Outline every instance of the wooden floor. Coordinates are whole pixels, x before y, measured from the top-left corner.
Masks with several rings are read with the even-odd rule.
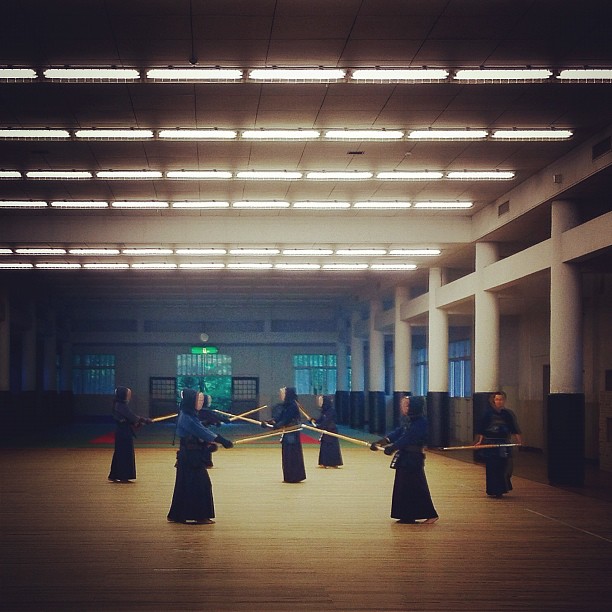
[[[246,445],[216,452],[211,473],[217,516],[215,525],[188,526],[166,522],[174,482],[174,448],[137,448],[137,482],[123,485],[106,481],[113,449],[1,449],[1,610],[184,610],[281,611],[536,610],[609,610],[612,605],[612,504],[520,478],[514,479],[515,491],[505,499],[488,499],[484,493],[484,469],[479,465],[466,463],[438,453],[429,453],[426,468],[434,502],[441,518],[435,525],[399,525],[389,515],[393,472],[385,455],[357,446],[342,449],[346,466],[339,470],[317,468],[317,445],[304,446],[308,480],[299,484],[282,484],[279,445]]]

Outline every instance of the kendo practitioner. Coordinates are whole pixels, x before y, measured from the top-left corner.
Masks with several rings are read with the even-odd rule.
[[[318,462],[319,466],[325,468],[330,467],[337,468],[343,465],[339,439],[335,437],[323,434],[320,440],[320,448]],[[319,395],[317,401],[321,411],[319,418],[311,421],[313,425],[323,430],[334,433],[338,433],[336,421],[336,412],[332,400],[329,396]]]
[[[180,439],[180,447],[177,453],[175,486],[171,506],[167,518],[171,522],[199,524],[212,524],[215,516],[211,482],[206,467],[206,463],[209,453],[205,446],[216,441],[226,448],[234,447],[232,442],[208,429],[198,420],[197,413],[202,409],[204,402],[204,394],[191,389],[185,389],[182,393],[182,397],[177,425],[177,433]]]
[[[132,393],[131,388],[120,386],[115,389],[112,411],[112,416],[116,425],[115,432],[114,451],[108,479],[113,482],[127,483],[131,480],[136,479],[136,471],[134,445],[135,432],[144,425],[152,423],[152,419],[136,415],[129,407],[129,403]]]
[[[378,446],[384,446],[385,455],[394,455],[390,465],[395,471],[395,475],[392,498],[391,517],[397,519],[397,523],[414,524],[432,524],[439,518],[432,501],[424,469],[425,456],[424,451],[427,442],[428,426],[424,413],[424,398],[404,396],[401,401],[400,408],[404,421],[402,425],[371,445],[371,450],[378,450]]]
[[[488,409],[479,424],[475,446],[483,444],[503,444],[510,443],[513,435],[518,444],[522,444],[521,432],[514,413],[505,407],[506,393],[501,390],[491,395]],[[507,447],[493,448],[478,451],[485,461],[486,477],[486,494],[491,497],[499,498],[513,489],[511,479],[513,466],[512,449]]]
[[[306,476],[300,432],[282,433],[282,460],[283,480],[287,483],[297,483],[305,480]],[[275,429],[299,425],[301,421],[297,393],[294,387],[282,387],[279,392],[281,403],[273,412],[278,417],[261,422],[262,428],[271,427]]]
[[[196,413],[199,420],[205,427],[209,428],[212,426],[220,426],[224,423],[230,422],[228,417],[221,415],[210,409],[212,402],[212,398],[209,394],[204,394],[204,401],[203,408]],[[207,468],[213,468],[212,453],[218,451],[218,445],[213,442],[207,445],[203,445],[202,452],[205,462]],[[207,457],[204,456],[208,453]]]

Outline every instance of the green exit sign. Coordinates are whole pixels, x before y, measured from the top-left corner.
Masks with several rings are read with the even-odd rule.
[[[219,351],[218,347],[212,346],[191,346],[191,354],[217,354]]]

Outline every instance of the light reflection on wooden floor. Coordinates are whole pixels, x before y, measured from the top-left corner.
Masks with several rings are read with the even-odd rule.
[[[612,504],[516,477],[514,492],[502,501],[485,497],[483,468],[435,453],[428,454],[427,474],[440,521],[432,526],[397,525],[389,516],[393,471],[388,468],[390,458],[361,447],[342,448],[346,467],[338,470],[316,468],[318,446],[306,445],[307,480],[299,484],[282,484],[279,446],[243,446],[217,452],[211,475],[217,515],[214,526],[188,526],[165,521],[174,482],[174,449],[137,448],[137,482],[125,486],[106,481],[112,449],[30,449],[1,451],[2,610],[283,610],[403,611],[408,610],[608,610],[612,601]]]

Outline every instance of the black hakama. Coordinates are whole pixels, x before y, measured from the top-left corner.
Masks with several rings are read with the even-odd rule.
[[[283,481],[289,483],[295,483],[300,482],[306,479],[306,475],[304,462],[302,445],[300,437],[300,431],[293,433],[284,433],[282,439],[282,459]]]
[[[392,499],[391,517],[407,522],[423,519],[437,518],[438,515],[433,504],[423,466],[418,469],[396,467]]]
[[[136,470],[134,446],[133,431],[129,423],[127,422],[117,423],[115,434],[114,452],[108,479],[115,481],[126,481],[136,479]]]
[[[511,478],[513,465],[511,451],[510,449],[504,447],[496,449],[484,449],[483,454],[485,460],[486,470],[486,494],[490,496],[500,496],[512,490]],[[498,441],[486,443],[500,443]]]
[[[320,441],[320,448],[318,462],[319,465],[327,467],[335,467],[343,465],[339,439],[328,435],[323,434]]]
[[[171,507],[167,517],[169,521],[178,522],[201,521],[215,517],[211,481],[205,466],[205,458],[200,449],[186,449],[182,448],[177,452],[176,477]]]

